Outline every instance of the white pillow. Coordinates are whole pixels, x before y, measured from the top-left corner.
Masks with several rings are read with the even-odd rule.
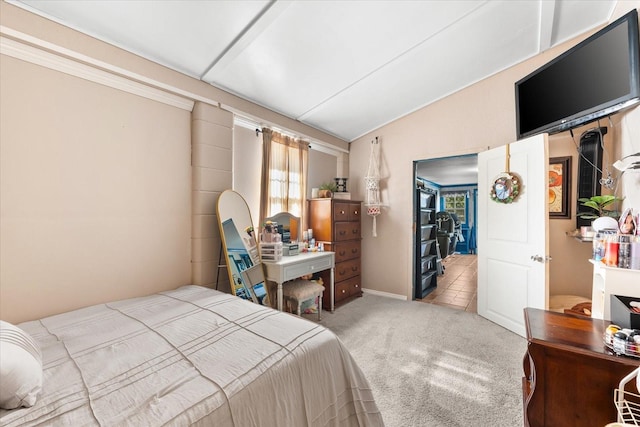
[[[13,409],[21,406],[30,407],[35,404],[37,396],[41,389],[43,376],[41,352],[37,344],[25,331],[7,322],[0,320],[0,408],[7,409]]]

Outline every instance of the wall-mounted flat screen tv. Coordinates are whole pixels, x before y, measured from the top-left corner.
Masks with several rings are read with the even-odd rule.
[[[540,68],[515,83],[517,135],[518,139],[543,132],[554,133],[564,131],[609,115],[640,102],[640,85],[638,15],[637,10],[633,10]]]

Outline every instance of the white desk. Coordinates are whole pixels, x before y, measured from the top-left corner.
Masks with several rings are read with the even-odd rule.
[[[266,279],[277,283],[277,309],[282,311],[283,301],[282,284],[288,280],[292,280],[304,275],[313,273],[324,270],[331,269],[329,289],[331,298],[330,311],[334,312],[334,277],[335,257],[334,252],[315,252],[303,253],[293,256],[283,256],[281,260],[277,261],[263,261],[266,272]]]
[[[601,262],[597,262],[593,260],[589,260],[593,265],[592,304],[592,317],[607,320],[611,320],[610,311],[611,294],[633,297],[640,297],[640,270],[633,270],[607,266]]]

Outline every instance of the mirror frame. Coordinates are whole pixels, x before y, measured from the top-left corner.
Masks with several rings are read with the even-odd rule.
[[[238,193],[232,190],[225,190],[218,198],[216,208],[221,240],[232,294],[266,306],[270,306],[269,293],[259,253],[259,248],[249,208],[244,198]]]
[[[278,225],[282,225],[284,230],[286,227],[289,231],[290,242],[292,243],[300,241],[301,231],[301,220],[299,217],[295,216],[288,212],[281,212],[276,214],[265,219],[265,223],[268,221],[276,222]],[[283,235],[283,242],[285,242]]]

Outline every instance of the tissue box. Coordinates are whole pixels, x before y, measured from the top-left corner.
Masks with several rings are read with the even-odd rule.
[[[623,328],[640,329],[640,313],[635,313],[629,305],[631,301],[636,301],[640,302],[640,297],[633,297],[614,295],[612,294],[610,298],[610,308],[611,322]]]
[[[299,246],[296,242],[296,244],[292,243],[285,243],[283,246],[283,255],[286,256],[291,256],[298,255],[299,253]]]

